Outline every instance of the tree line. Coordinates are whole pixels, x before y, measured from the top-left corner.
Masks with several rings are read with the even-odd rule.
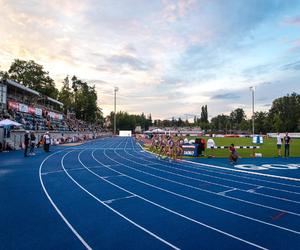
[[[274,100],[270,109],[266,112],[259,111],[254,113],[255,133],[280,132],[300,132],[300,95],[296,93],[292,93]],[[215,131],[222,131],[226,132],[239,131],[249,132],[252,131],[252,118],[247,120],[244,110],[239,108],[230,113],[230,115],[226,115],[222,114],[215,117],[211,119],[210,128]]]

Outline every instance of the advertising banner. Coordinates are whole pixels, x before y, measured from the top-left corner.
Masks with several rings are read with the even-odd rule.
[[[19,111],[19,103],[17,102],[12,101],[8,101],[8,109],[12,109],[18,111]]]
[[[35,108],[35,114],[39,116],[42,116],[42,109],[39,108]]]
[[[19,104],[19,111],[21,112],[28,113],[28,106],[24,104],[20,103]]]
[[[196,157],[197,155],[198,144],[186,144],[182,145],[184,152],[184,154],[182,155],[187,156],[191,156]]]
[[[30,106],[28,108],[28,113],[29,113],[33,115],[35,114],[35,108]]]

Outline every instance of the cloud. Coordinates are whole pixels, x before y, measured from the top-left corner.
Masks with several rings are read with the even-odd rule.
[[[223,93],[225,94],[220,94],[214,95],[210,98],[213,100],[213,99],[222,100],[228,100],[239,99],[241,96],[238,95],[233,93]]]
[[[252,67],[246,69],[242,71],[242,74],[247,77],[252,77],[254,76],[266,74],[273,70],[277,67],[277,64],[273,63],[269,63],[267,64],[259,65]]]
[[[282,66],[282,70],[286,71],[287,70],[300,70],[300,61],[296,61],[296,62],[289,63]]]
[[[117,67],[119,67],[123,68],[127,66],[131,69],[133,70],[144,71],[149,69],[150,65],[143,62],[137,58],[131,55],[114,55],[107,58],[106,57],[106,62]]]
[[[300,26],[300,16],[297,16],[297,17],[285,19],[283,23],[287,25]]]

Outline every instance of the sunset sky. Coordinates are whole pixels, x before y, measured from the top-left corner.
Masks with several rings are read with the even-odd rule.
[[[127,111],[131,113],[151,113],[153,119],[168,119],[174,116],[185,118],[185,114],[200,115],[202,105],[208,105],[209,118],[221,113],[229,114],[231,110],[240,107],[250,114],[251,108],[251,97],[250,86],[256,86],[255,100],[257,110],[268,110],[273,99],[294,92],[300,92],[300,1],[286,0],[124,0],[6,0],[0,0],[0,70],[7,70],[14,59],[32,60],[43,65],[60,89],[62,80],[67,75],[74,75],[96,86],[100,106],[106,115],[113,110],[113,86],[118,86],[118,110]]]

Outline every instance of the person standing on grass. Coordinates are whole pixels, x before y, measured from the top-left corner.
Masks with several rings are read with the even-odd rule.
[[[285,152],[284,153],[285,157],[289,157],[290,153],[290,143],[291,139],[289,135],[288,134],[287,132],[284,138],[284,148]]]
[[[24,137],[24,157],[28,157],[28,154],[27,153],[30,139],[29,135],[29,131],[26,131]]]
[[[281,137],[279,132],[278,131],[277,135],[276,139],[277,137],[277,143],[278,157],[281,157],[281,153],[282,139],[283,141],[282,137]]]
[[[30,145],[30,150],[29,155],[35,155],[34,150],[36,142],[35,143],[36,137],[33,131],[30,133],[30,142],[31,140]]]

